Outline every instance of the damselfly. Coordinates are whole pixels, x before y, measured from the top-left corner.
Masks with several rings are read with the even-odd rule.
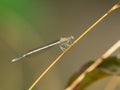
[[[61,50],[63,51],[68,47],[71,45],[72,42],[73,41],[71,40],[75,38],[72,36],[68,37],[64,37],[60,38],[61,39],[53,43],[42,47],[37,49],[32,50],[26,53],[19,57],[13,59],[12,62],[14,62],[22,59],[25,58],[25,57],[37,52],[50,47],[57,45],[59,45]]]

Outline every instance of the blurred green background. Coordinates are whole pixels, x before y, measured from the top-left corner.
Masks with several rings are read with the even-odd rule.
[[[61,0],[0,0],[0,72],[0,90],[27,90],[29,87],[37,78],[47,67],[62,51],[56,46],[51,48],[35,54],[20,61],[13,63],[10,61],[14,58],[32,49],[48,44],[53,41],[58,39],[61,37],[66,37],[72,35],[76,38],[81,34],[108,10],[116,3],[120,0]],[[76,71],[86,62],[92,59],[93,60],[100,56],[110,47],[116,42],[120,39],[120,9],[118,9],[101,22],[101,23],[95,27],[93,31],[92,31],[77,44],[62,58],[60,62],[55,65],[47,74],[35,87],[33,90],[64,90],[65,87],[71,75]],[[97,86],[97,90],[103,90],[110,78],[106,78],[108,79],[103,80],[92,87],[87,90],[94,90]],[[120,49],[113,53],[116,55],[120,53]],[[115,85],[120,86],[120,83]],[[115,90],[120,90],[119,88]]]

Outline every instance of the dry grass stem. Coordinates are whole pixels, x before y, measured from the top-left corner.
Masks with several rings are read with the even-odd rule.
[[[67,53],[73,46],[77,43],[89,32],[99,23],[108,15],[113,11],[119,7],[120,7],[120,2],[115,5],[106,13],[92,25],[86,30],[85,31],[85,32],[76,39],[65,51],[62,52],[64,53],[62,53],[55,59],[53,63],[49,66],[48,67],[37,79],[30,87],[28,90],[32,90],[33,87],[41,80],[52,67],[59,61],[61,57]],[[69,90],[73,90],[71,89],[66,89]],[[83,77],[84,77],[84,76],[83,75]]]

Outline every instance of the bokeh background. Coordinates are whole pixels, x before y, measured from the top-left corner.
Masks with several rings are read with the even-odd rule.
[[[120,0],[0,0],[0,90],[27,90],[29,87],[54,59],[62,52],[59,48],[59,46],[56,46],[35,54],[20,61],[13,63],[11,61],[12,59],[21,55],[30,50],[50,43],[62,37],[67,37],[73,35],[76,39],[80,35],[91,25],[97,20],[108,10],[116,3]],[[116,42],[120,39],[120,9],[118,9],[115,11],[106,18],[98,25],[94,29],[70,50],[65,56],[61,58],[61,61],[56,64],[47,74],[35,87],[33,90],[64,90],[67,83],[72,74],[77,71],[80,67],[88,61],[97,59],[100,56],[110,47]],[[92,86],[87,90],[103,90],[111,79],[110,77],[103,80]],[[116,83],[117,86],[116,90],[120,90],[120,83]],[[116,55],[120,53],[120,49],[113,54]],[[120,82],[119,78],[117,78],[118,82]],[[111,82],[115,82],[115,80]]]

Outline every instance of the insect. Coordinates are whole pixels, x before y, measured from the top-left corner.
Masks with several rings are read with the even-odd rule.
[[[61,57],[64,55],[77,43],[88,33],[99,23],[107,16],[115,10],[120,7],[120,2],[119,2],[113,6],[110,10],[107,11],[109,12],[107,12],[94,23],[93,22],[93,26],[92,24],[87,30],[84,31],[86,32],[84,32],[76,39],[74,41],[70,46],[63,51],[63,53],[62,53],[54,60],[52,64],[49,65],[47,69],[45,69],[45,70],[35,81],[30,87],[28,90],[32,90],[32,89],[38,82],[39,81],[44,77],[42,76],[45,76],[48,71],[59,61],[60,61]],[[69,89],[69,87],[67,88],[66,89],[66,90],[73,90],[73,88],[77,85],[75,84],[74,86],[74,82],[72,85],[72,89],[71,89],[71,85]],[[92,69],[90,67],[91,70],[94,69],[92,66]],[[63,47],[63,49],[64,49],[64,48]],[[89,70],[89,69],[88,68],[88,70]],[[82,77],[83,77],[83,76],[82,75]]]
[[[74,40],[74,36],[69,36],[71,37],[65,37],[59,38],[61,39],[57,41],[48,45],[44,46],[40,48],[35,49],[28,52],[19,57],[12,59],[12,62],[14,62],[22,59],[25,58],[25,57],[37,52],[48,48],[56,45],[59,45],[61,50],[63,51],[68,47],[71,45],[72,41],[73,38]]]
[[[119,2],[116,4],[107,12],[101,17],[92,25],[75,40],[73,41],[75,42],[71,43],[71,40],[75,38],[72,36],[66,38],[62,38],[56,42],[40,48],[33,50],[25,54],[24,54],[20,57],[13,59],[12,62],[19,60],[23,58],[36,52],[40,51],[44,49],[52,46],[60,44],[58,45],[60,45],[60,49],[64,52],[60,54],[44,71],[35,81],[29,88],[28,90],[32,90],[32,89],[38,82],[39,81],[44,77],[42,76],[45,76],[48,71],[59,61],[60,61],[61,57],[64,55],[77,43],[88,33],[99,23],[107,16],[115,10],[120,7],[120,2]],[[81,79],[77,78],[79,79],[69,87],[65,89],[67,90],[73,90],[76,85],[78,85],[77,83],[81,81],[84,77],[86,74],[86,70],[87,72],[91,71],[96,68],[97,64],[98,66],[100,62],[101,64],[102,60],[103,56],[104,56],[104,58],[111,54],[112,53],[107,52],[107,54],[105,53],[102,57],[102,58],[98,59],[100,61],[95,61],[97,62],[93,63],[93,65],[86,69],[85,73],[82,74],[82,78]],[[112,51],[111,49],[110,51]]]

